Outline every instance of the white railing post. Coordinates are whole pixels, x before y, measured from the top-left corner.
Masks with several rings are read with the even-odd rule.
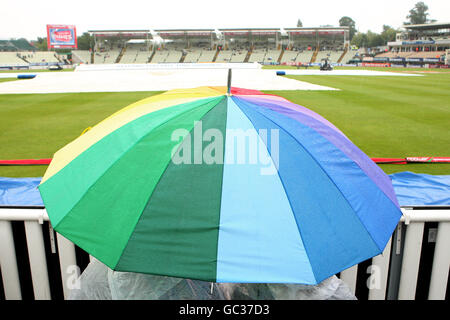
[[[446,291],[450,265],[450,222],[440,222],[438,226],[435,249],[432,268],[428,299],[433,300],[445,300]]]
[[[450,260],[450,209],[438,209],[414,210],[402,208],[403,216],[401,220],[406,226],[399,284],[398,299],[415,299],[424,227],[425,222],[439,222],[428,299],[445,299]],[[49,220],[45,209],[12,209],[5,208],[0,210],[0,266],[6,299],[22,299],[11,221],[25,221],[25,227],[35,299],[50,299],[50,293],[41,222]],[[79,268],[76,263],[75,244],[57,233],[57,240],[64,297],[68,298],[69,290],[78,285]],[[391,238],[382,255],[377,256],[372,259],[371,278],[367,283],[369,287],[369,300],[386,299],[386,285],[388,273],[388,268],[393,266],[390,260],[391,241],[397,241]],[[349,285],[354,294],[356,289],[358,265],[356,265],[341,272],[340,278]],[[372,280],[378,281],[374,286]],[[399,249],[401,244],[396,243]]]
[[[388,242],[382,254],[377,256],[372,259],[372,268],[375,268],[372,275],[375,279],[375,286],[369,286],[369,300],[385,300],[386,296],[387,282],[388,278],[389,268],[391,249],[391,245],[392,237]]]
[[[75,249],[75,245],[70,241],[58,233],[57,234],[57,241],[58,249],[60,264],[62,284],[63,286],[64,298],[67,299],[71,288],[69,282],[71,277],[75,276],[69,272],[72,268],[77,266]],[[76,275],[78,278],[79,274]]]
[[[2,274],[2,278],[5,296],[6,299],[11,300],[22,300],[19,276],[16,257],[14,242],[11,223],[10,221],[6,221],[0,220],[0,267]]]
[[[399,300],[414,300],[415,298],[419,266],[421,252],[424,227],[424,222],[410,222],[407,226],[406,231],[403,257],[400,277],[400,281],[398,297]]]
[[[45,251],[42,229],[42,225],[37,221],[25,221],[25,228],[27,245],[30,265],[33,287],[34,296],[36,300],[50,300],[51,298]]]
[[[351,290],[353,294],[355,294],[356,288],[357,275],[358,265],[355,265],[343,271],[340,274],[340,279],[348,285]]]

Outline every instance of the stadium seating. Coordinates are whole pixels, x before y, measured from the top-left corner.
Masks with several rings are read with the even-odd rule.
[[[180,60],[182,56],[182,51],[180,50],[176,50],[176,49],[174,50],[168,50],[168,54],[166,58],[163,62],[168,63],[176,63],[180,62]]]
[[[445,51],[424,51],[422,52],[415,52],[409,57],[414,58],[434,58],[442,56],[440,55],[445,55]]]
[[[201,63],[202,62],[212,62],[216,53],[216,50],[208,49],[203,49],[201,52],[201,53],[200,57],[199,57],[197,62]]]
[[[148,63],[149,60],[152,54],[152,51],[144,50],[142,51],[138,51],[138,52],[135,59],[134,63]]]
[[[122,50],[116,49],[109,51],[105,56],[104,63],[106,63],[110,64],[115,63],[121,51]]]
[[[296,59],[299,53],[298,51],[286,50],[285,50],[282,57],[281,62],[282,63],[289,63],[296,62]]]
[[[28,63],[19,57],[17,52],[0,52],[0,66],[19,66],[28,65]]]
[[[316,58],[316,62],[321,62],[321,60],[327,58],[329,62],[333,63],[337,63],[343,52],[343,50],[338,51],[332,50],[322,50],[324,51],[319,51],[319,52]]]
[[[202,54],[202,50],[197,48],[192,48],[194,49],[188,49],[184,61],[186,63],[197,63]]]
[[[309,63],[311,60],[312,56],[314,52],[314,51],[310,50],[312,51],[306,50],[302,50],[304,51],[298,52],[298,54],[296,57],[295,62],[300,63]],[[317,62],[317,57],[316,60]]]
[[[23,39],[11,40],[10,41],[12,45],[14,45],[17,49],[17,50],[21,51],[25,50],[28,51],[32,50],[32,51],[36,50],[36,47],[32,46],[27,40],[22,38]]]
[[[122,63],[128,64],[131,63],[135,63],[135,61],[141,46],[143,46],[140,44],[127,44],[124,52],[119,62]]]
[[[72,53],[74,61],[76,59],[83,63],[90,63],[91,61],[91,52],[87,50],[73,50]]]
[[[251,54],[248,62],[256,62],[263,63],[266,55],[266,50],[264,49],[254,49]]]
[[[136,63],[143,64],[147,63],[152,53],[152,52],[148,50],[147,46],[143,43],[129,43],[131,44],[127,44],[126,49],[119,62],[119,63],[130,64]]]
[[[162,50],[156,50],[150,63],[163,63],[167,57],[170,51],[161,49]]]
[[[247,55],[248,51],[249,50],[239,49],[234,49],[232,53],[230,62],[244,62],[245,59]]]
[[[357,52],[357,50],[348,50],[345,54],[341,61],[339,62],[345,64],[349,62],[350,60],[354,58]]]
[[[271,51],[270,49],[268,50],[267,51],[263,62],[267,64],[271,63],[275,63],[277,62],[280,55],[281,54],[281,50],[276,50],[272,49]]]
[[[376,57],[395,58],[435,58],[438,56],[442,56],[440,55],[445,54],[445,51],[421,51],[417,52],[413,51],[405,52],[397,52],[393,51],[391,52],[384,52],[380,54],[376,55]]]
[[[95,52],[94,57],[94,63],[99,64],[114,64],[116,61],[119,55],[121,50],[119,49],[113,49],[108,51],[102,52]]]
[[[34,52],[19,52],[19,55],[24,59],[30,63],[58,63],[60,62],[58,58],[56,57],[56,53],[51,51],[47,51],[39,52],[41,51],[38,51]]]
[[[233,52],[232,50],[221,50],[218,55],[215,62],[223,63],[227,63],[231,61],[232,56]]]
[[[15,39],[6,40],[0,40],[0,51],[35,51],[36,47],[32,46],[27,40],[22,38],[22,39],[13,40]]]
[[[128,48],[127,47],[126,51],[121,58],[119,62],[122,63],[126,64],[135,63],[136,58],[138,54],[138,50],[135,50]]]

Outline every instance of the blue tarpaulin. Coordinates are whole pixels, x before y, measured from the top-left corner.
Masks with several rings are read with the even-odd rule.
[[[410,172],[402,172],[400,173],[392,174],[390,175],[398,201],[401,206],[450,206],[450,175],[438,175],[418,174]]]
[[[410,172],[402,172],[390,175],[396,195],[401,206],[450,206],[450,175],[438,175],[418,174]],[[42,178],[6,178],[0,177],[0,206],[44,206],[37,187]]]
[[[0,177],[0,206],[44,206],[44,205],[37,187],[40,184],[41,178],[10,178]]]

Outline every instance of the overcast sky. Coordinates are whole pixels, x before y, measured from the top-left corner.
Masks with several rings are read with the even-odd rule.
[[[290,1],[286,0],[224,0],[220,1],[208,0],[166,0],[148,1],[126,0],[122,1],[84,0],[73,1],[33,0],[0,0],[0,39],[18,38],[23,37],[32,40],[38,37],[46,37],[46,24],[72,24],[76,26],[78,35],[88,30],[103,29],[157,29],[198,28],[221,28],[296,27],[297,20],[301,19],[304,27],[314,27],[324,25],[339,25],[338,21],[343,16],[350,16],[355,22],[358,30],[364,32],[368,31],[381,32],[383,23],[396,28],[401,26],[409,12],[419,0],[339,0],[335,1],[305,0]],[[450,0],[423,0],[429,7],[429,18],[442,22],[450,22]]]

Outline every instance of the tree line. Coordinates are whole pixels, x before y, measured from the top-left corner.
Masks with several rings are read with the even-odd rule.
[[[89,50],[89,49],[94,47],[94,37],[87,32],[86,32],[79,36],[77,38],[77,42],[78,50]],[[38,37],[36,42],[32,44],[40,51],[45,51],[48,49],[47,44],[47,38],[45,37]],[[71,49],[54,49],[59,53],[69,53],[73,50]]]
[[[373,32],[369,30],[366,32],[359,32],[356,28],[356,24],[354,20],[348,16],[344,16],[339,21],[339,26],[348,26],[350,29],[349,34],[350,40],[350,44],[359,47],[364,47],[368,48],[387,45],[387,42],[395,41],[397,33],[401,31],[388,25],[383,25],[382,32],[380,33]],[[423,1],[417,2],[406,17],[408,19],[404,23],[404,25],[417,24],[422,24],[435,22],[437,20],[428,19],[429,14],[428,12],[428,7]],[[299,18],[297,22],[297,27],[302,27],[303,25]]]
[[[374,47],[386,45],[387,42],[394,41],[399,30],[387,25],[383,25],[382,32],[378,33],[370,31],[365,32],[359,32],[356,28],[356,24],[354,20],[348,16],[344,16],[339,21],[339,26],[348,26],[350,29],[349,34],[351,46],[352,45],[359,47]],[[411,9],[406,17],[408,19],[404,23],[404,25],[413,24],[422,24],[435,22],[437,20],[428,19],[428,6],[422,1],[415,4],[414,8]],[[87,31],[80,36],[77,37],[78,49],[81,50],[88,50],[94,47],[94,38]],[[32,44],[40,51],[47,51],[47,37],[42,38],[38,37],[37,41]],[[57,49],[56,51],[60,53],[69,53],[71,49]],[[297,22],[297,27],[302,27],[303,25],[299,18]]]

